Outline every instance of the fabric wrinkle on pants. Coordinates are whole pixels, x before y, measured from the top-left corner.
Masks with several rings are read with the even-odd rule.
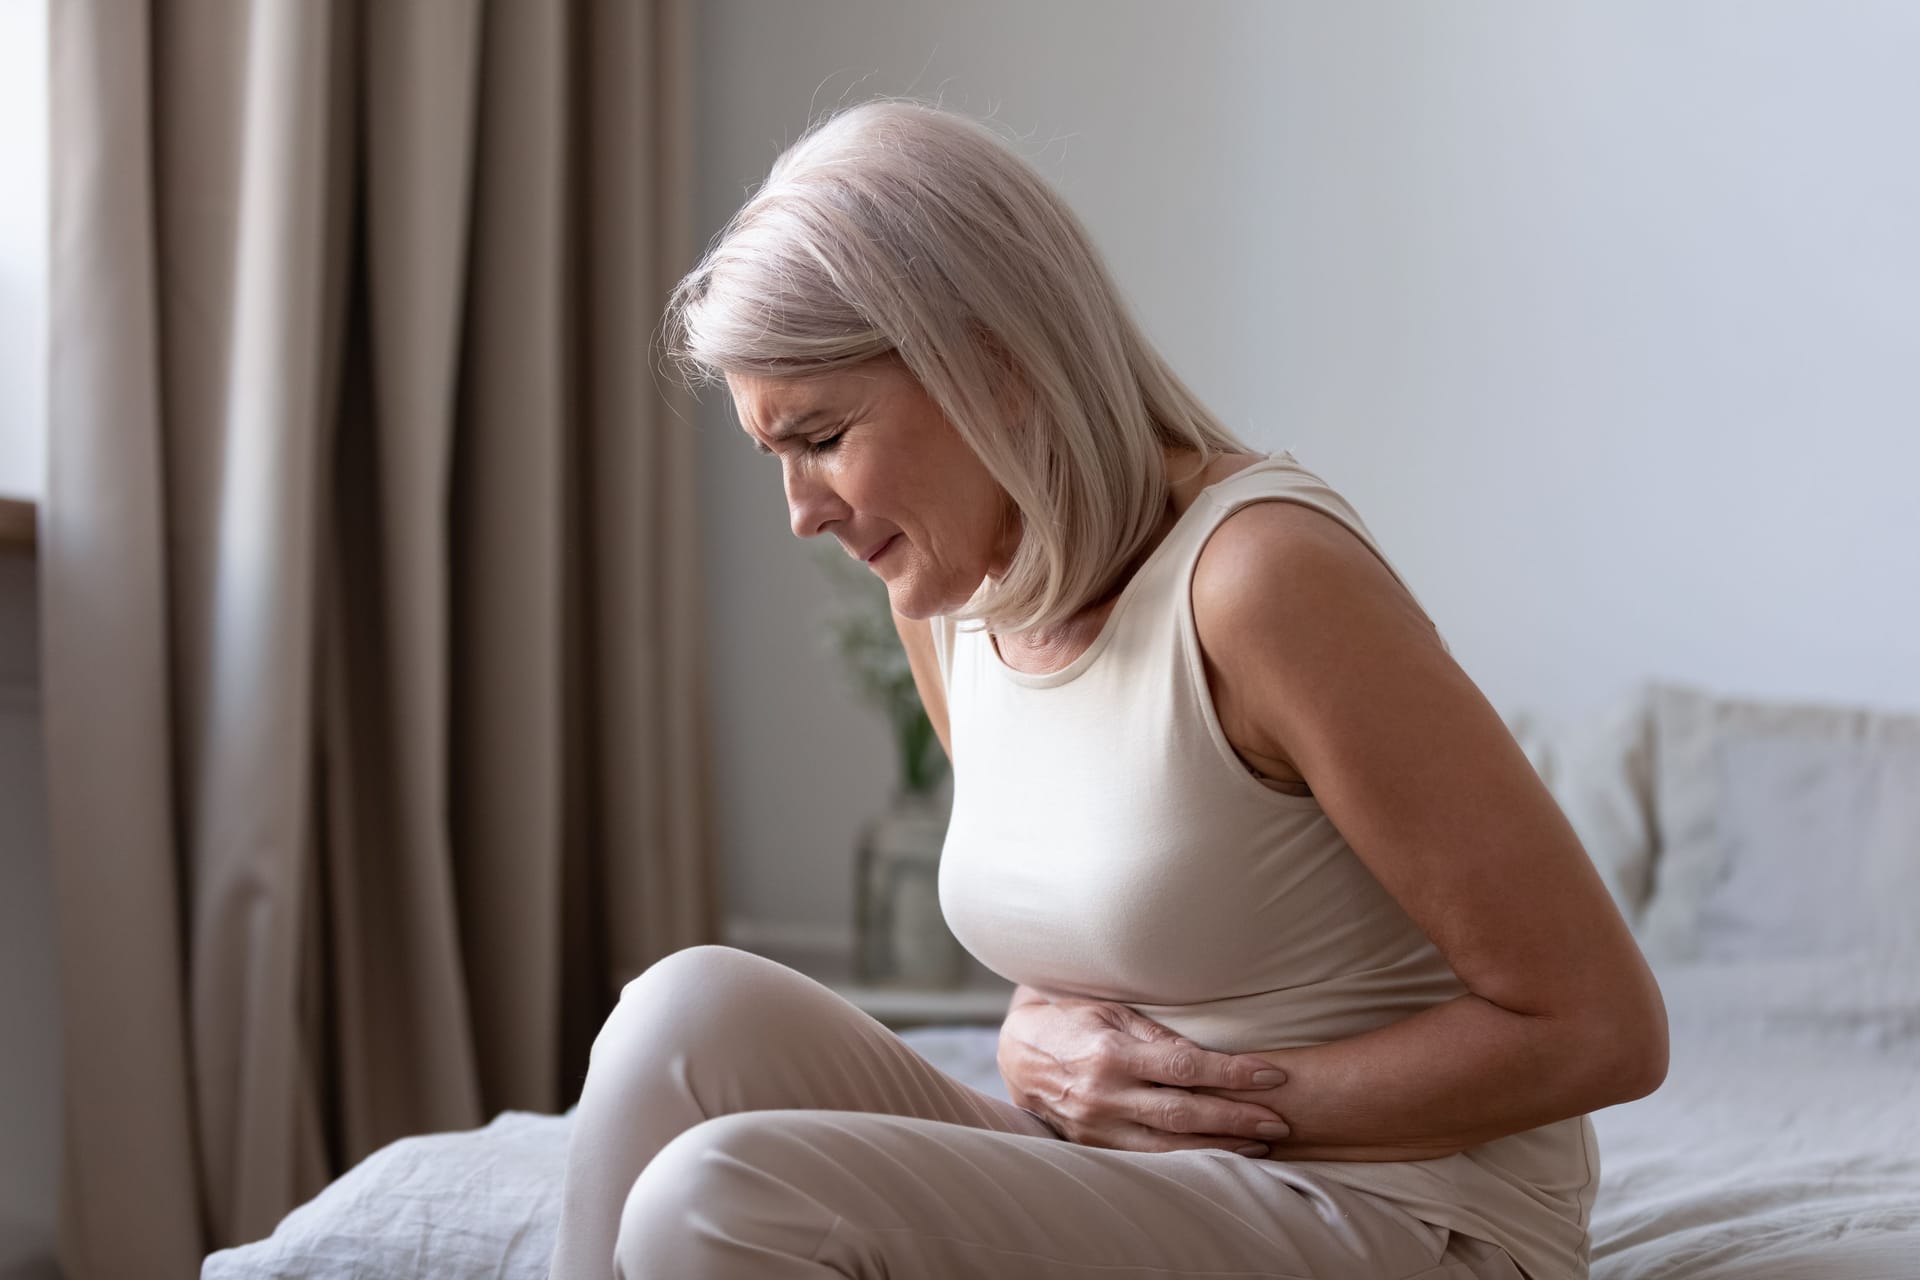
[[[587,1081],[573,1117],[558,1241],[550,1273],[554,1280],[793,1280],[845,1276],[1052,1280],[1069,1277],[1219,1277],[1521,1280],[1505,1251],[1418,1220],[1376,1197],[1228,1151],[1130,1152],[1078,1145],[1055,1136],[1036,1116],[946,1076],[881,1024],[828,988],[774,961],[726,946],[697,946],[666,956],[627,985],[593,1046]]]

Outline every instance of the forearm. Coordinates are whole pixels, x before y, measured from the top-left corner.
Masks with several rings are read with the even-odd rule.
[[[1279,1112],[1291,1129],[1289,1137],[1273,1141],[1270,1159],[1399,1160],[1433,1158],[1635,1097],[1644,1091],[1627,1067],[1614,1065],[1634,1058],[1595,1048],[1605,1040],[1564,1020],[1511,1012],[1470,993],[1363,1035],[1319,1045],[1254,1052],[1289,1073],[1286,1082],[1276,1088],[1242,1091],[1207,1088],[1197,1091],[1257,1102]]]

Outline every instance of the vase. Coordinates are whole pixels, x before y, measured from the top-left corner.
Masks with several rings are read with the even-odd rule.
[[[946,834],[951,802],[936,793],[897,791],[887,811],[863,826],[856,857],[857,976],[863,983],[921,989],[957,987],[965,982],[968,954],[948,928],[940,907],[938,888],[939,861]]]

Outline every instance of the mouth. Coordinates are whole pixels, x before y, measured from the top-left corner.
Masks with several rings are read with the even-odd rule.
[[[863,558],[865,563],[871,564],[889,549],[900,535],[895,535],[890,537],[881,544],[873,549]]]

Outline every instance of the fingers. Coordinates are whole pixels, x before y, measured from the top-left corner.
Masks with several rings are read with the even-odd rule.
[[[1124,1068],[1139,1079],[1186,1088],[1210,1087],[1237,1090],[1252,1090],[1274,1087],[1285,1082],[1286,1072],[1255,1056],[1222,1054],[1205,1049],[1184,1038],[1169,1040],[1139,1041],[1122,1046]]]
[[[1265,1141],[1287,1137],[1291,1130],[1282,1117],[1264,1106],[1189,1092],[1180,1088],[1144,1088],[1125,1089],[1115,1100],[1124,1119],[1167,1134],[1238,1138],[1234,1145],[1250,1140]]]
[[[1251,1158],[1262,1158],[1270,1153],[1269,1143],[1233,1136],[1211,1135],[1178,1135],[1141,1125],[1117,1124],[1103,1135],[1114,1149],[1159,1153],[1187,1150],[1225,1150]]]
[[[1030,1109],[1060,1135],[1081,1144],[1144,1151],[1223,1149],[1250,1155],[1267,1155],[1268,1143],[1290,1135],[1285,1118],[1257,1101],[1217,1096],[1213,1092],[1258,1092],[1283,1082],[1286,1072],[1257,1056],[1214,1053],[1120,1003],[1065,999],[1043,1006],[1014,1008],[1004,1022],[996,1059],[1014,1103]]]
[[[1169,1043],[1178,1042],[1193,1043],[1185,1040],[1170,1028],[1140,1014],[1129,1006],[1114,1001],[1113,1006],[1118,1021],[1123,1028],[1139,1039]]]

